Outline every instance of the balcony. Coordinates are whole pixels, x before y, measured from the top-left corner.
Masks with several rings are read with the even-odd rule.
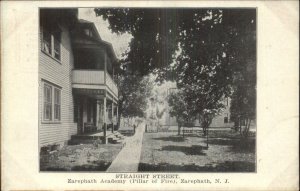
[[[88,89],[92,87],[92,89],[105,89],[112,94],[117,98],[118,96],[118,89],[116,84],[108,73],[102,70],[90,70],[76,69],[72,71],[72,79],[73,87],[75,87],[75,83],[78,86],[83,87]]]

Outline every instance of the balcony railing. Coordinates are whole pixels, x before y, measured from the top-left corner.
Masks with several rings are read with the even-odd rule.
[[[104,71],[90,70],[73,70],[72,77],[72,81],[73,83],[84,84],[93,84],[95,85],[100,84],[104,84],[105,81],[104,76]]]
[[[76,69],[72,71],[72,82],[75,84],[95,85],[106,85],[112,92],[116,96],[118,96],[118,89],[116,84],[112,79],[111,77],[107,72],[105,76],[103,70],[86,70]],[[106,80],[105,78],[106,75]]]

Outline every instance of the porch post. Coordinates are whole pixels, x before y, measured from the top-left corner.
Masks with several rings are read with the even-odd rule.
[[[104,108],[103,115],[104,115],[103,118],[104,125],[103,129],[104,137],[103,143],[106,144],[107,144],[107,128],[106,113],[106,100],[107,102],[106,97],[105,95],[104,97],[103,110]]]
[[[119,119],[118,116],[119,118],[118,113],[118,102],[116,105],[116,122],[118,130],[119,128],[119,124],[120,126],[118,119]]]
[[[101,103],[99,99],[97,99],[96,104],[96,120],[97,130],[101,129],[100,124],[100,111]]]
[[[83,118],[82,129],[82,133],[86,132],[85,131],[85,124],[87,121],[88,120],[87,117],[88,102],[87,97],[84,97],[83,110]]]
[[[112,133],[114,133],[114,104],[112,99],[112,105],[111,103],[112,111],[111,109],[112,115]]]

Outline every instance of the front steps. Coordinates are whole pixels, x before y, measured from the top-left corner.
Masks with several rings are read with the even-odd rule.
[[[122,144],[122,146],[125,146],[125,142],[126,144],[125,139],[126,137],[118,132],[115,132],[109,136],[108,137],[108,143],[115,144]]]
[[[96,141],[98,140],[103,142],[104,140],[103,131],[102,133],[98,133],[85,135],[73,135],[72,134],[71,139],[69,142],[70,145],[81,144],[92,144]],[[125,144],[125,138],[127,137],[121,134],[117,131],[113,132],[115,133],[108,132],[107,135],[107,142],[111,144],[122,144],[123,147]]]

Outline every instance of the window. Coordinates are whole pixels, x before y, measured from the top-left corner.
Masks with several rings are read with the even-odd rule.
[[[84,29],[85,36],[86,35],[90,37],[93,37],[93,35],[92,31],[88,29]]]
[[[56,122],[61,120],[61,89],[55,86],[48,83],[44,82],[44,86],[43,105],[43,121],[48,122]]]
[[[42,30],[42,51],[59,61],[61,60],[61,31],[50,29],[50,27],[43,27]]]
[[[52,45],[51,35],[48,31],[44,30],[43,31],[43,37],[42,46],[42,50],[51,55],[52,53],[52,47],[51,49]]]
[[[44,87],[44,120],[52,120],[52,87],[47,84],[45,84]]]
[[[228,123],[228,117],[224,117],[224,123]]]
[[[227,112],[226,117],[224,117],[224,123],[229,123],[229,119],[228,114]]]
[[[226,97],[225,98],[223,101],[223,102],[225,106],[229,106],[229,99],[230,98]]]
[[[54,91],[54,119],[56,120],[60,120],[61,112],[61,94],[60,89],[55,88]]]

